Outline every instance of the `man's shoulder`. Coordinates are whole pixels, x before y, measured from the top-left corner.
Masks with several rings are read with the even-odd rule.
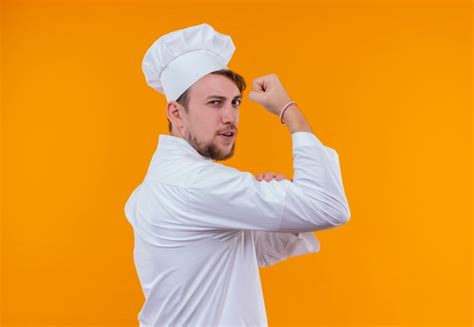
[[[191,178],[187,187],[196,191],[203,189],[223,188],[227,189],[230,187],[240,187],[245,184],[252,183],[256,181],[253,175],[249,172],[243,171],[231,166],[229,166],[219,163],[213,162],[211,163],[199,165],[193,172],[192,178]]]
[[[162,162],[158,165],[156,165],[147,173],[146,180],[155,183],[160,183],[185,188],[198,189],[206,189],[212,187],[216,187],[222,184],[237,183],[251,180],[253,175],[249,172],[241,171],[236,168],[212,161],[200,161],[184,159],[174,162],[170,161]]]
[[[150,166],[145,177],[145,180],[155,183],[161,183],[174,186],[185,187],[199,186],[199,181],[209,179],[222,177],[226,175],[239,173],[237,169],[218,163],[211,161],[198,161],[187,158],[183,158],[179,160],[163,160],[157,161]]]

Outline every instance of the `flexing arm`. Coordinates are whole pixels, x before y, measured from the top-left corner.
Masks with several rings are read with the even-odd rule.
[[[284,118],[291,133],[292,140],[294,173],[292,182],[287,180],[264,182],[259,182],[252,174],[219,164],[203,163],[189,181],[184,197],[189,214],[185,216],[186,223],[196,228],[223,229],[231,230],[242,229],[296,233],[327,229],[346,223],[349,219],[350,213],[343,187],[337,152],[321,143],[311,129],[303,115],[295,105],[285,111]],[[281,109],[290,99],[274,73],[255,79],[254,88],[249,94],[249,98],[258,102],[273,114],[279,115]],[[209,203],[216,203],[215,207]]]

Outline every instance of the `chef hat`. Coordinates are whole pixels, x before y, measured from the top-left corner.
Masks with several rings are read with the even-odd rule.
[[[147,84],[160,93],[164,93],[168,101],[175,100],[183,93],[194,83],[202,77],[214,71],[228,68],[227,65],[230,60],[235,49],[235,47],[230,36],[222,34],[216,31],[207,22],[168,33],[157,39],[147,51],[142,62],[142,69],[144,73]]]

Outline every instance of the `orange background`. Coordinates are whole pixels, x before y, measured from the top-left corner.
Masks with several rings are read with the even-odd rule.
[[[322,243],[320,253],[292,258],[271,267],[260,268],[269,325],[339,326],[423,326],[472,326],[472,3],[465,1],[353,1],[285,2],[255,1],[199,3],[144,1],[7,1],[1,3],[2,72],[2,250],[1,325],[138,325],[137,316],[144,301],[132,259],[133,232],[124,215],[124,205],[131,192],[143,179],[160,133],[167,134],[166,98],[146,85],[140,64],[145,52],[159,36],[173,30],[204,22],[232,37],[237,49],[228,67],[244,75],[249,86],[244,93],[235,157],[223,163],[253,173],[272,171],[292,176],[291,141],[287,128],[280,125],[277,118],[246,98],[254,78],[274,71],[305,114],[321,141],[339,153],[343,180],[352,215],[349,224],[316,233]]]

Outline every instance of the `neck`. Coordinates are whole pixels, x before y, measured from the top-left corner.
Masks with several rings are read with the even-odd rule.
[[[172,129],[170,135],[181,138],[185,139],[184,138],[177,129],[173,128]]]

